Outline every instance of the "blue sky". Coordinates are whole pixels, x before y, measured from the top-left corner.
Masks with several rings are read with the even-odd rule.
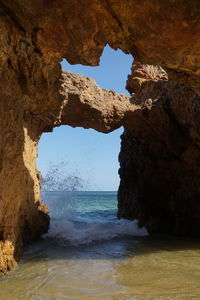
[[[100,133],[91,129],[75,128],[68,126],[62,126],[54,129],[53,133],[47,133],[43,134],[39,144],[39,154],[37,162],[38,168],[45,177],[50,162],[57,163],[61,161],[66,161],[66,165],[65,169],[66,175],[76,175],[82,178],[85,183],[84,190],[92,190],[109,191],[118,189],[119,181],[118,170],[119,166],[118,161],[118,156],[120,148],[120,135],[123,131],[123,127],[109,134]],[[100,62],[100,66],[96,67],[91,67],[79,65],[70,65],[65,61],[62,62],[62,68],[65,70],[91,77],[103,88],[112,89],[119,93],[129,94],[125,89],[127,75],[130,74],[130,70],[132,62],[132,56],[124,54],[121,50],[115,51],[106,45]]]

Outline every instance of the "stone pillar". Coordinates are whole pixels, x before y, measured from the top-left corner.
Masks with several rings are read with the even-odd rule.
[[[118,195],[119,199],[119,217],[139,220],[139,224],[148,228],[151,233],[165,233],[178,235],[199,236],[200,216],[200,133],[199,129],[200,101],[200,97],[193,91],[181,84],[176,83],[167,80],[167,74],[159,67],[137,64],[133,65],[133,72],[127,83],[127,87],[132,95],[131,101],[141,107],[138,115],[137,111],[127,117],[126,131],[122,136],[121,152],[119,157],[120,163],[120,172],[121,181]]]
[[[42,123],[40,119],[36,119],[29,109],[31,102],[34,110],[34,101],[37,101],[38,86],[37,81],[33,84],[35,74],[34,72],[37,68],[37,62],[41,55],[35,52],[33,48],[18,29],[2,15],[0,19],[0,109],[1,113],[0,118],[0,272],[5,273],[14,268],[22,252],[23,245],[47,232],[49,224],[49,218],[46,207],[41,205],[40,192],[40,186],[36,164],[38,142],[41,134]]]
[[[49,218],[46,212],[45,207],[41,206],[40,193],[40,186],[37,174],[36,164],[37,152],[37,147],[39,138],[38,131],[38,126],[33,119],[25,120],[25,114],[21,103],[21,98],[17,92],[16,85],[13,91],[13,81],[7,82],[1,79],[1,84],[3,81],[4,91],[1,87],[1,96],[0,100],[1,106],[1,151],[0,180],[1,184],[0,189],[0,255],[0,270],[4,273],[13,268],[16,262],[21,254],[23,245],[28,242],[38,237],[43,233],[47,232],[49,224]]]

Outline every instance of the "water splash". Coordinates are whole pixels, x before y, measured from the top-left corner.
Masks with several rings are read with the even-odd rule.
[[[61,161],[57,163],[56,164],[51,162],[50,161],[49,166],[46,174],[43,178],[42,183],[42,191],[74,191],[81,190],[84,186],[84,182],[79,176],[71,174],[69,175],[66,174],[66,167],[67,163],[65,161]],[[77,170],[75,173],[77,174]]]
[[[76,192],[72,193],[60,192],[43,193],[43,197],[50,210],[51,222],[50,229],[47,236],[51,238],[55,238],[63,242],[66,241],[73,245],[84,244],[89,244],[96,241],[107,240],[122,236],[144,236],[148,235],[146,228],[139,228],[136,221],[131,221],[123,219],[118,220],[116,216],[116,192]]]

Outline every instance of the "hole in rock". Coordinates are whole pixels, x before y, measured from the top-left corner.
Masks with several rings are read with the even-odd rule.
[[[130,95],[125,88],[126,84],[127,76],[131,72],[131,68],[133,60],[133,56],[124,54],[121,50],[114,50],[108,46],[106,46],[100,59],[100,65],[96,67],[87,66],[79,65],[71,65],[64,59],[62,62],[62,68],[70,72],[83,75],[89,77],[93,78],[100,87],[106,89],[115,90],[117,93]]]
[[[53,133],[43,133],[39,146],[38,168],[42,173],[44,177],[48,174],[50,177],[50,171],[55,172],[54,177],[57,173],[57,180],[54,178],[54,182],[49,180],[49,187],[46,181],[45,189],[50,190],[58,190],[62,189],[71,190],[77,189],[96,190],[117,190],[119,185],[118,170],[118,156],[120,145],[120,135],[124,129],[121,128],[109,134],[102,134],[91,129],[87,130],[82,128],[72,128],[69,126],[62,126],[54,129]],[[106,45],[100,61],[100,66],[96,67],[77,65],[69,65],[66,60],[63,60],[62,65],[63,70],[93,78],[101,88],[112,89],[119,93],[123,93],[128,94],[125,88],[128,73],[129,75],[133,59],[131,55],[126,55],[121,50],[115,51]],[[77,179],[76,184],[70,186],[71,182],[69,182],[67,187],[62,186],[63,181],[59,183],[58,179],[64,176],[63,171],[65,176],[80,177],[83,179],[81,184]],[[60,170],[55,171],[55,168],[60,168]]]
[[[104,239],[109,239],[128,232],[134,235],[133,224],[129,221],[121,220],[117,220],[117,191],[119,183],[118,168],[118,156],[120,148],[120,135],[124,129],[121,128],[108,134],[99,133],[91,129],[73,128],[66,126],[62,126],[54,129],[53,133],[47,133],[43,134],[39,145],[39,157],[37,162],[38,168],[41,171],[44,178],[42,196],[43,194],[43,202],[49,206],[51,220],[51,224],[48,236],[64,239],[72,243],[88,243],[95,240]],[[125,88],[127,74],[129,74],[132,61],[132,57],[124,54],[122,51],[115,51],[108,47],[106,47],[101,58],[101,62],[99,67],[87,67],[79,65],[71,66],[65,60],[61,63],[63,69],[74,73],[78,73],[88,77],[92,77],[101,88],[112,89],[119,93],[124,93],[128,94]]]

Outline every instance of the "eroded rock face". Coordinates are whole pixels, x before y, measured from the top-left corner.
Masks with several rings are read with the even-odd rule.
[[[176,0],[163,1],[157,0],[148,1],[96,0],[43,1],[39,0],[0,0],[0,108],[1,112],[0,135],[0,270],[5,273],[13,268],[21,253],[23,244],[37,237],[48,230],[49,220],[46,208],[42,206],[39,194],[39,177],[36,168],[37,144],[42,133],[62,124],[77,126],[91,127],[103,132],[109,132],[122,125],[126,128],[122,144],[122,151],[120,156],[121,166],[120,207],[119,214],[129,218],[138,217],[142,223],[155,230],[159,228],[166,232],[166,222],[170,223],[171,232],[196,233],[199,227],[199,173],[198,169],[199,159],[199,92],[200,58],[199,54],[200,10],[199,0],[188,1]],[[72,63],[80,63],[88,65],[97,65],[104,47],[107,43],[115,49],[120,48],[126,53],[132,54],[141,64],[137,76],[130,78],[128,89],[136,94],[131,99],[99,88],[90,80],[67,73],[62,73],[59,63],[63,57]],[[167,74],[159,67],[148,67],[143,64],[159,65],[167,70]],[[166,196],[162,191],[167,189]]]
[[[127,129],[122,136],[121,152],[119,158],[121,167],[120,172],[121,181],[119,191],[119,216],[132,219],[136,218],[139,219],[140,224],[145,226],[152,232],[160,232],[183,235],[194,235],[199,236],[200,216],[200,167],[200,97],[190,89],[178,83],[167,81],[167,74],[159,67],[142,65],[136,63],[133,67],[133,71],[127,82],[127,87],[133,95],[131,101],[142,108],[134,113],[131,113],[126,126]],[[138,117],[139,122],[135,122]]]
[[[127,112],[132,112],[140,108],[130,102],[130,97],[123,95],[118,95],[115,91],[111,90],[102,89],[90,78],[67,72],[62,72],[62,88],[60,92],[63,97],[63,105],[61,113],[60,122],[62,125],[66,124],[75,127],[80,126],[86,128],[91,128],[104,133],[110,132],[122,126],[125,122]]]

